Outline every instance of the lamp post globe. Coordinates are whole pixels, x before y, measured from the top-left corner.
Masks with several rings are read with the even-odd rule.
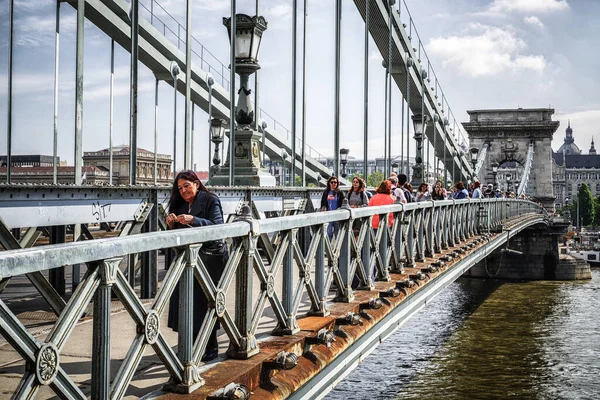
[[[223,142],[224,138],[224,132],[226,124],[224,120],[216,118],[211,119],[210,127],[211,141],[215,144],[214,149],[213,164],[216,166],[220,164],[221,160],[219,152],[221,147],[219,145]]]
[[[498,187],[498,184],[497,177],[499,165],[499,164],[495,162],[491,164],[493,177],[493,187],[495,191]]]
[[[340,155],[340,161],[342,168],[342,172],[341,174],[344,179],[347,176],[346,167],[348,159],[349,149],[343,148],[342,147],[339,151]]]

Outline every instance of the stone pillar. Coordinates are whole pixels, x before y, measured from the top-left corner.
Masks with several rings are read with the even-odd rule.
[[[238,186],[275,186],[275,177],[268,173],[261,165],[259,157],[260,151],[260,141],[262,137],[259,132],[249,129],[240,129],[235,132],[235,143],[234,147],[235,169],[234,180],[231,185]],[[229,175],[230,157],[232,156],[228,151],[226,161],[223,166],[215,166],[211,167],[209,184],[215,186],[229,186]]]
[[[530,142],[534,141],[534,158],[526,193],[536,201],[540,201],[549,212],[554,212],[555,197],[553,192],[552,177],[552,152],[551,143],[553,135],[560,123],[551,119],[554,109],[506,109],[504,110],[477,110],[469,111],[470,121],[462,124],[468,133],[471,146],[481,149],[485,142],[489,141],[488,155],[478,175],[479,180],[484,183],[493,183],[493,178],[491,164],[496,162],[500,165],[506,162],[514,161],[524,167]]]

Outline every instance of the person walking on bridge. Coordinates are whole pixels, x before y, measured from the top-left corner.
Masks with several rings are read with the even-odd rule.
[[[474,199],[478,198],[482,198],[483,196],[480,186],[481,186],[481,183],[479,181],[475,181],[473,184],[472,198]]]
[[[419,185],[416,196],[416,201],[418,202],[431,200],[431,195],[429,191],[429,185],[425,182],[424,182]]]
[[[376,193],[370,201],[368,206],[377,206],[395,204],[396,198],[392,194],[391,187],[393,186],[389,180],[383,180],[379,186],[376,191]],[[374,230],[377,230],[379,226],[379,215],[373,215],[372,220],[372,226]],[[388,222],[391,227],[393,224],[393,215],[391,212],[388,217]]]
[[[455,199],[464,199],[469,197],[468,191],[467,191],[463,182],[462,181],[458,181],[455,185],[456,192],[455,190],[453,197]]]
[[[324,190],[321,201],[321,211],[332,211],[340,208],[345,197],[343,192],[339,188],[339,179],[335,176],[333,176],[328,179],[327,184],[327,188]],[[333,238],[334,233],[337,233],[338,229],[337,223],[333,222],[328,225],[327,234],[330,240]]]
[[[169,211],[166,221],[169,229],[179,229],[224,224],[223,214],[220,200],[218,196],[207,189],[202,183],[194,171],[190,170],[185,170],[178,173],[173,184],[168,207]],[[214,284],[217,285],[229,257],[226,245],[222,239],[202,243],[199,255],[209,274]],[[194,339],[198,336],[203,322],[209,308],[207,299],[199,284],[197,279],[194,279],[193,294],[193,322],[192,327]],[[179,315],[179,284],[174,291],[169,304],[168,326],[174,330],[178,331]],[[210,361],[218,356],[217,330],[220,328],[218,320],[210,334],[202,361]]]
[[[368,206],[369,202],[369,199],[365,192],[365,184],[363,180],[359,177],[354,177],[352,180],[352,186],[348,192],[348,203],[351,208],[355,208]]]

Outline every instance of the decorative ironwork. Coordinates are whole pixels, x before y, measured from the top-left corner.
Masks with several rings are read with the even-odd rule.
[[[221,318],[223,316],[226,309],[226,299],[225,294],[222,290],[218,290],[216,294],[215,309],[217,316]]]
[[[59,360],[59,354],[57,348],[51,343],[47,343],[41,347],[38,353],[36,361],[36,375],[38,382],[42,385],[49,385],[53,380],[58,372]]]
[[[152,345],[152,344],[156,343],[160,329],[160,321],[157,311],[151,310],[148,314],[146,318],[145,333],[145,338],[147,343]]]
[[[267,282],[267,296],[270,298],[272,298],[275,291],[275,279],[273,275],[271,274],[269,274]]]

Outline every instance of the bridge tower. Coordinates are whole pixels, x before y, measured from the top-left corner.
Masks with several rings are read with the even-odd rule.
[[[548,211],[554,211],[554,203],[555,199],[552,182],[552,152],[551,143],[553,136],[559,125],[559,121],[553,121],[551,117],[555,109],[545,108],[527,109],[519,108],[517,109],[503,109],[475,110],[467,111],[470,116],[470,121],[462,124],[469,136],[471,146],[476,148],[481,149],[486,142],[489,144],[488,155],[482,167],[479,171],[478,178],[481,182],[488,183],[493,182],[492,164],[497,163],[501,165],[507,162],[515,162],[522,167],[525,166],[530,145],[533,141],[534,147],[534,155],[527,187],[527,194],[543,204]]]

